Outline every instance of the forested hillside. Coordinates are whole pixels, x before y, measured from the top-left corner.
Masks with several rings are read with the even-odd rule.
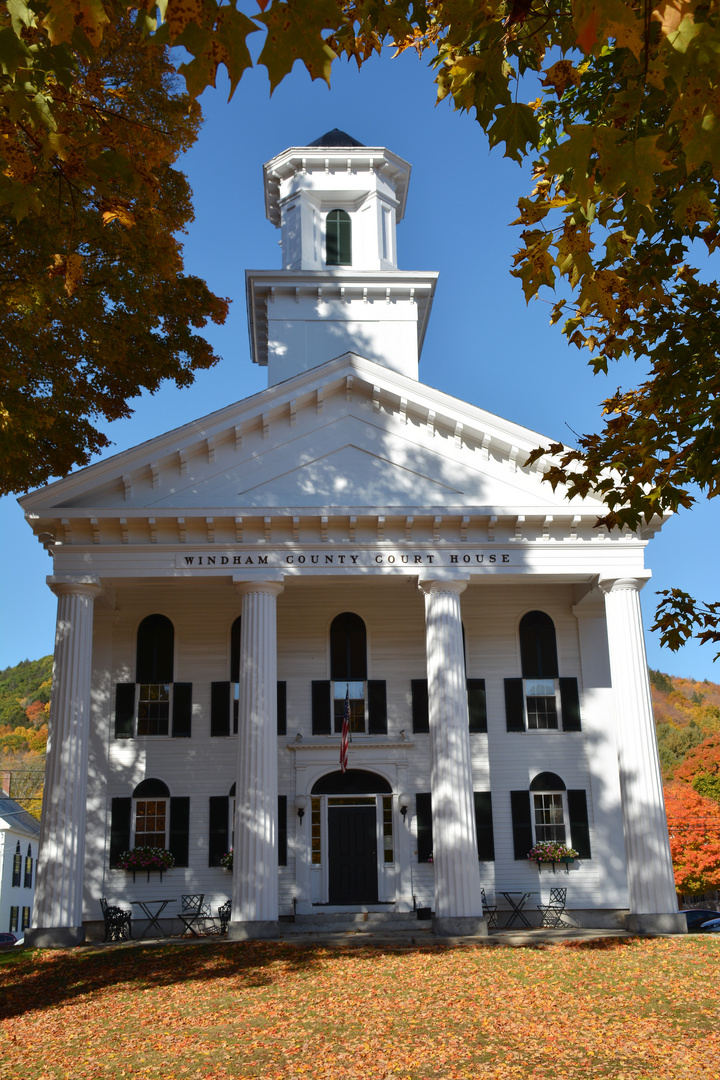
[[[36,660],[27,660],[0,672],[0,770],[4,778],[3,786],[10,787],[10,794],[21,802],[24,807],[39,817],[40,810],[48,729],[47,725],[51,689],[52,655]]]
[[[686,895],[720,888],[720,684],[666,675],[651,669],[650,677],[677,889]],[[11,774],[11,794],[33,812],[39,814],[43,778],[53,657],[48,656],[34,661],[26,661],[0,672],[0,771]]]

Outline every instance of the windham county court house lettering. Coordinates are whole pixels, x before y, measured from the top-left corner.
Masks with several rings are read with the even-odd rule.
[[[282,269],[249,271],[246,278],[251,356],[268,371],[268,389],[21,498],[30,527],[54,559],[48,583],[58,599],[54,686],[34,925],[27,937],[36,944],[69,944],[99,932],[101,896],[115,903],[202,892],[213,907],[232,899],[231,938],[274,936],[282,916],[365,911],[412,912],[415,905],[433,908],[436,932],[485,932],[480,888],[492,899],[511,889],[539,893],[527,910],[536,915],[552,884],[567,886],[567,918],[578,925],[680,931],[650,700],[639,600],[646,544],[656,527],[610,534],[594,526],[602,505],[592,498],[567,501],[541,480],[549,461],[523,464],[543,436],[422,384],[417,369],[438,275],[397,268],[396,229],[405,208],[411,166],[387,148],[363,146],[337,129],[308,146],[287,149],[264,166],[265,212],[281,234]],[[176,867],[149,882],[116,867],[120,852],[144,844],[170,848]],[[564,841],[579,853],[561,880],[527,860],[528,850],[541,839]],[[348,772],[338,768],[345,693],[352,718]],[[232,876],[220,863],[234,848]]]

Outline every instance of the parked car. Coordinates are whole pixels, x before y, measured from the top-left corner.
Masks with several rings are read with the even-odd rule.
[[[680,912],[686,917],[688,932],[692,932],[709,929],[702,924],[716,920],[720,920],[720,911],[701,909],[691,909]]]
[[[13,933],[7,932],[2,932],[0,935],[0,948],[7,947],[11,947],[15,945],[17,941],[16,937]]]
[[[700,929],[703,933],[708,932],[716,932],[720,933],[720,918],[716,918],[702,924]]]

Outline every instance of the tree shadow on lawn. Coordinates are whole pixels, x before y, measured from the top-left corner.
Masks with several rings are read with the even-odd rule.
[[[181,982],[209,982],[213,980],[240,977],[246,987],[270,985],[290,972],[313,972],[322,965],[322,951],[316,948],[299,948],[271,942],[220,943],[199,948],[170,945],[125,946],[88,950],[25,950],[9,955],[0,955],[0,1020],[69,1003],[82,996],[98,992],[119,984],[130,984],[139,990],[168,986]]]
[[[384,944],[381,949],[347,946],[329,949],[319,945],[294,945],[281,942],[240,942],[209,945],[199,948],[163,944],[135,947],[129,944],[105,949],[49,950],[29,950],[0,956],[0,983],[4,987],[0,1002],[0,1020],[70,1003],[78,998],[121,984],[131,984],[138,990],[170,986],[182,982],[208,983],[217,979],[240,978],[245,988],[269,986],[290,974],[315,973],[333,959],[350,956],[362,962],[379,963],[387,953],[408,956],[419,953],[443,953],[458,946],[427,943],[412,949]],[[524,948],[547,950],[563,949],[619,951],[642,943],[640,938],[626,938],[530,944]],[[462,947],[473,949],[488,949],[487,942],[472,942]],[[494,944],[491,951],[512,947]]]

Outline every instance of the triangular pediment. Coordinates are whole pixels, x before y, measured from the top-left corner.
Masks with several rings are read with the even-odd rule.
[[[347,354],[257,395],[94,466],[22,499],[25,508],[53,512],[91,510],[121,514],[141,510],[179,513],[198,508],[209,513],[258,509],[328,508],[429,507],[482,508],[493,514],[511,508],[551,512],[553,507],[596,513],[603,505],[594,499],[569,503],[542,480],[542,465],[528,469],[523,466],[531,449],[549,439],[427,387],[375,363]]]

